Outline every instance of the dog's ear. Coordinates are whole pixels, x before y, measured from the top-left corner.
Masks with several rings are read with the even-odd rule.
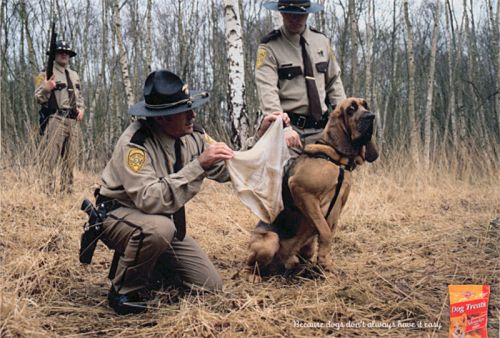
[[[372,136],[370,140],[366,145],[365,160],[369,162],[372,162],[376,160],[379,156],[378,149],[374,141],[374,136]]]
[[[345,106],[344,102],[341,102],[330,115],[328,123],[326,127],[327,131],[326,136],[325,143],[329,144],[335,148],[339,152],[344,155],[349,157],[357,155],[360,149],[356,149],[351,142],[349,133],[346,126],[344,122],[343,116],[345,113]]]
[[[357,149],[353,146],[350,140],[348,132],[341,118],[337,117],[332,117],[329,122],[327,133],[328,140],[325,140],[327,144],[331,144],[337,151],[344,155],[349,157],[357,155],[359,148]]]

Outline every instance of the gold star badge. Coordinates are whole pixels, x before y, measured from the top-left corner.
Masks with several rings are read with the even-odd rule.
[[[141,170],[145,162],[146,156],[144,151],[140,149],[136,148],[131,148],[128,153],[128,165],[131,170],[137,173]]]

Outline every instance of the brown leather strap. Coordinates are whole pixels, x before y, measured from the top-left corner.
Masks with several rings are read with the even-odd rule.
[[[320,121],[322,117],[322,112],[320,99],[315,80],[311,61],[309,56],[307,52],[305,44],[306,42],[303,36],[301,34],[300,39],[300,43],[302,50],[302,54],[304,69],[304,74],[306,83],[307,93],[309,105],[309,113],[316,121]]]
[[[176,233],[175,235],[178,240],[182,241],[186,234],[186,228],[185,207],[183,206],[173,214],[173,218],[176,229]],[[181,142],[179,138],[177,138],[174,145],[175,151],[175,155],[176,159],[173,168],[174,172],[178,172],[183,166],[182,161],[181,146]]]

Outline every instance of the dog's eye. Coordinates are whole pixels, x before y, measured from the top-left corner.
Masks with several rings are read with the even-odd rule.
[[[350,114],[350,115],[354,113],[357,109],[356,105],[352,104],[347,110],[348,114]]]

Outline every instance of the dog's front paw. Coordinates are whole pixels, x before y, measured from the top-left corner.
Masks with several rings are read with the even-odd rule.
[[[318,256],[318,260],[317,263],[320,268],[326,272],[332,272],[333,270],[333,263],[331,259],[329,257],[325,256]]]
[[[299,258],[295,255],[293,256],[288,258],[284,263],[284,267],[286,270],[290,270],[296,268],[299,264]]]

